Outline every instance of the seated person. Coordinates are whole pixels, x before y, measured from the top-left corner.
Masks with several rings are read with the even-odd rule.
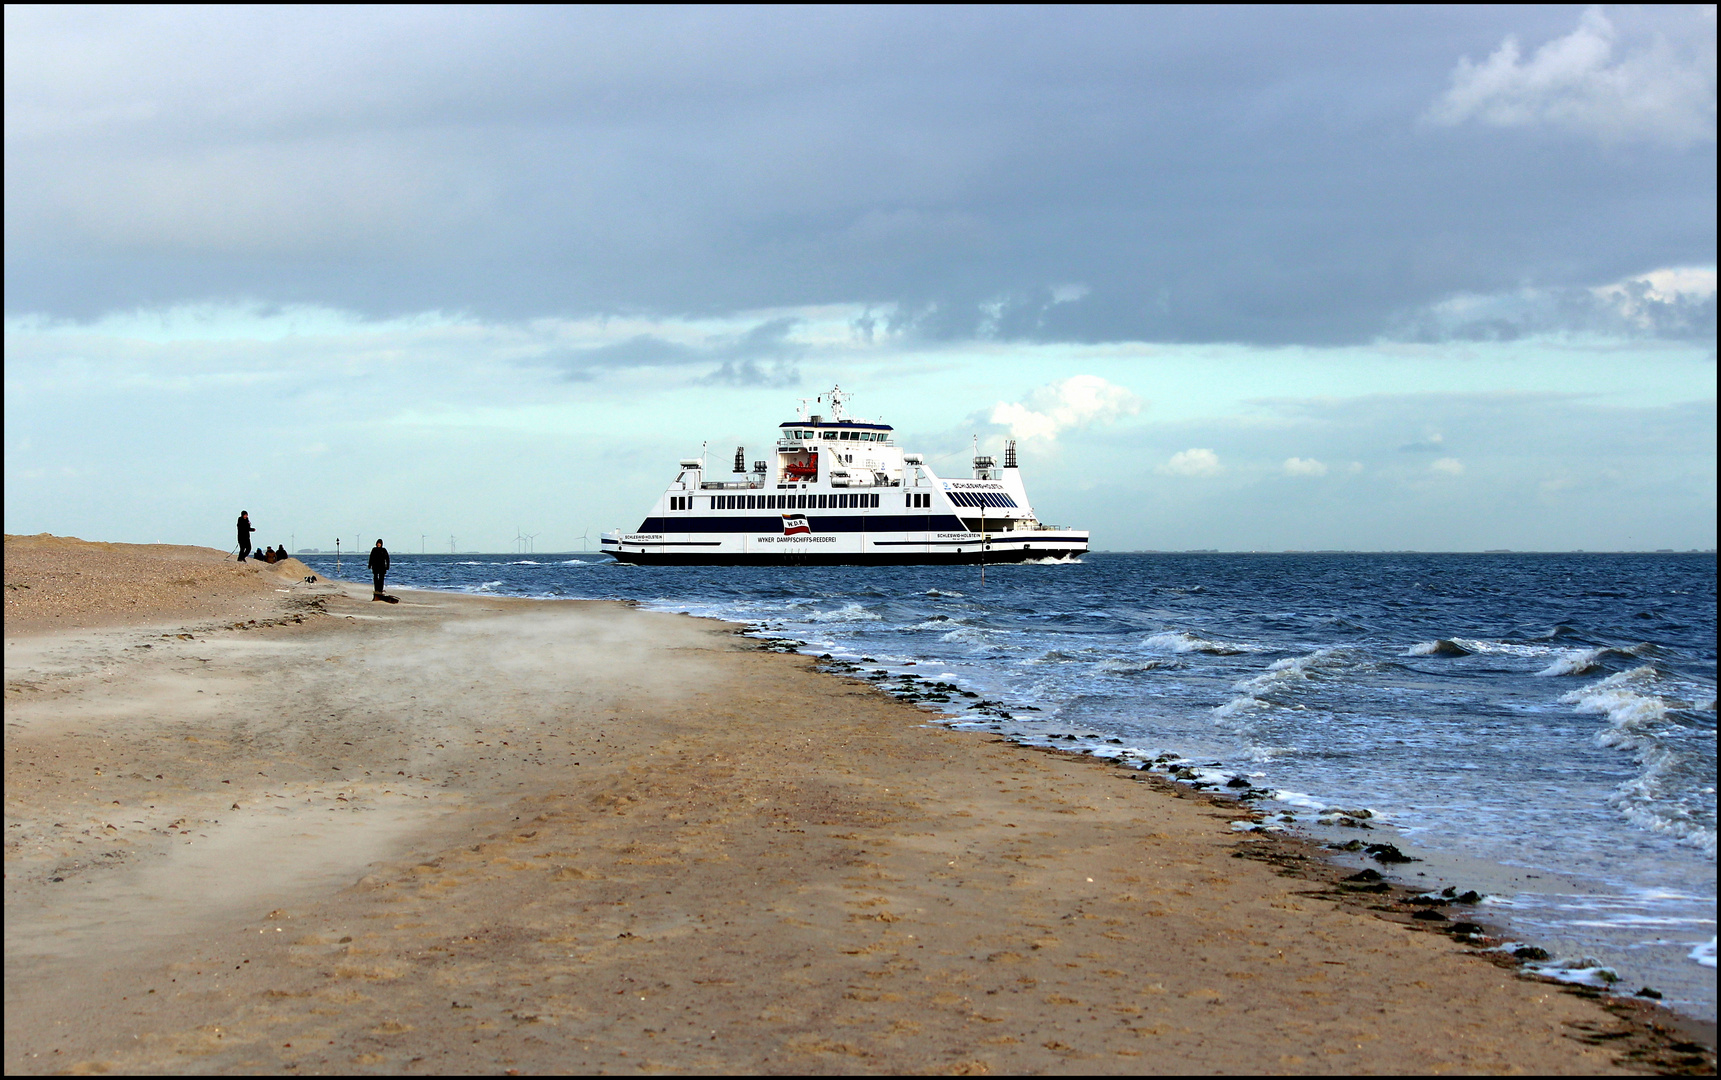
[[[279,545],[275,552],[275,560],[279,562],[285,561],[290,557],[283,544]]]
[[[274,564],[277,560],[274,549],[266,547],[264,549],[264,561],[269,564]]]

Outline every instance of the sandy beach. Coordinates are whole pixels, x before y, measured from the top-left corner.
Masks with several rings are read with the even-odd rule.
[[[929,724],[929,714],[799,656],[765,651],[730,625],[594,602],[523,601],[402,591],[399,604],[372,603],[368,585],[316,580],[302,564],[240,565],[215,550],[6,537],[5,1069],[9,1072],[351,1072],[1526,1073],[1713,1072],[1714,1054],[1658,1010],[1534,980],[1414,918],[1399,894],[1362,890],[1304,844],[1234,829],[1251,810],[1117,767]]]

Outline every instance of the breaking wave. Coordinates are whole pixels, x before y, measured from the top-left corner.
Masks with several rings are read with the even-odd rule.
[[[1259,650],[1255,647],[1245,644],[1211,641],[1183,631],[1176,631],[1156,634],[1147,638],[1144,644],[1152,648],[1165,649],[1178,653],[1198,652],[1213,655],[1236,655]]]
[[[1608,660],[1629,661],[1638,659],[1653,650],[1646,643],[1630,648],[1604,647],[1570,651],[1536,674],[1545,677],[1589,674],[1603,668]]]
[[[834,610],[814,612],[800,617],[805,621],[817,623],[833,623],[875,621],[881,620],[882,616],[869,610],[857,603],[848,603]]]
[[[1419,643],[1410,647],[1404,655],[1411,656],[1471,656],[1475,650],[1468,648],[1452,639],[1439,639],[1435,641]]]

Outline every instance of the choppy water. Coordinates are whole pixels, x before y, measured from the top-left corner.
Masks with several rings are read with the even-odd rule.
[[[1623,990],[1651,985],[1685,1013],[1715,1019],[1716,559],[1711,555],[1508,554],[1090,555],[1077,564],[989,567],[983,585],[977,568],[643,568],[592,556],[398,556],[391,585],[524,596],[614,598],[753,624],[762,635],[800,640],[803,650],[847,659],[888,688],[921,695],[967,724],[1038,743],[1148,761],[1170,753],[1211,781],[1240,775],[1277,795],[1266,805],[1317,831],[1325,807],[1367,808],[1449,879],[1463,866],[1485,883],[1518,879],[1479,914],[1554,954],[1549,967],[1618,973]],[[333,557],[303,557],[327,573]],[[1493,878],[1476,866],[1513,870]]]

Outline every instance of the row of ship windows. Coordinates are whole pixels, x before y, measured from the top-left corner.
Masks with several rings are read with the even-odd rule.
[[[711,496],[711,509],[812,509],[877,508],[880,504],[880,496],[875,493],[833,494],[760,495],[727,495]],[[670,511],[692,510],[693,496],[670,496]]]
[[[1001,508],[1014,508],[1018,506],[1010,496],[995,492],[976,492],[956,491],[949,494],[951,498],[958,506],[974,507],[985,506]]]
[[[837,430],[784,430],[783,438],[808,440],[822,438],[826,440],[851,441],[889,442],[889,435],[884,432]]]

